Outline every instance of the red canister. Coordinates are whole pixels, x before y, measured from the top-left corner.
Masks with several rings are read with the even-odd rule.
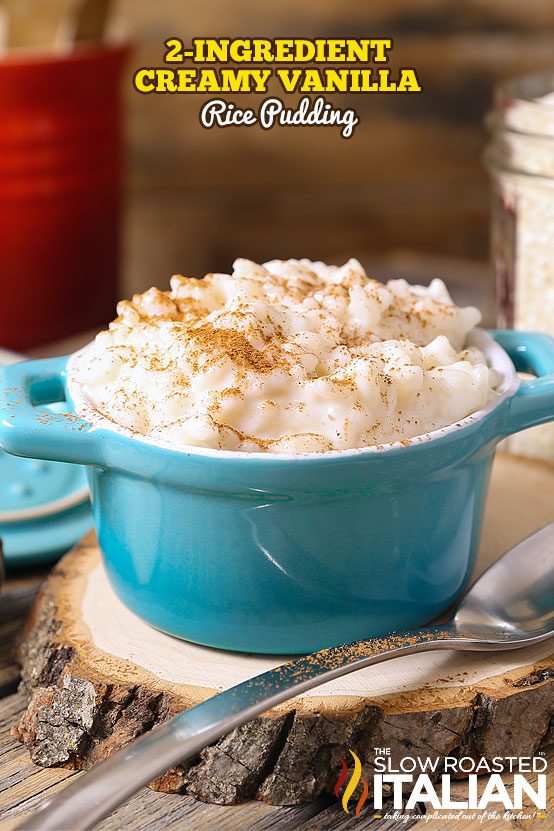
[[[65,55],[21,55],[0,60],[0,346],[23,350],[102,324],[111,318],[118,293],[119,229],[121,181],[121,122],[120,77],[128,50],[126,46],[81,48]]]

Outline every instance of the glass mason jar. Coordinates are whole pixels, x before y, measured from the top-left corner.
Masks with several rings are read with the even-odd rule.
[[[554,73],[522,77],[499,85],[495,92],[494,107],[487,120],[492,137],[485,154],[492,182],[492,254],[496,276],[499,326],[554,334]],[[511,452],[548,461],[554,464],[554,424],[531,429],[510,439],[508,445]]]

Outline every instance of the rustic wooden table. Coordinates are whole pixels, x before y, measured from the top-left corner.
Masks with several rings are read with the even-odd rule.
[[[340,803],[331,794],[305,806],[285,808],[272,807],[253,801],[238,806],[226,807],[204,804],[189,796],[164,794],[145,789],[97,826],[100,831],[155,831],[187,828],[191,831],[268,831],[345,831],[352,828],[388,831],[401,828],[409,829],[421,822],[420,812],[400,822],[393,819],[375,820],[370,810],[358,817],[343,811]],[[25,708],[25,699],[17,692],[18,669],[13,660],[13,648],[15,637],[44,573],[27,572],[12,575],[6,583],[0,603],[0,831],[12,831],[23,818],[31,814],[75,777],[83,774],[57,768],[41,768],[31,763],[26,749],[13,739],[10,732]],[[492,820],[482,823],[479,819],[458,821],[443,816],[429,826],[445,831],[474,831],[485,828],[489,831],[511,831],[549,827],[549,820]],[[464,783],[453,787],[452,799],[463,799]],[[549,767],[554,767],[554,751],[548,753]],[[548,818],[554,816],[550,799]],[[510,790],[510,777],[505,777],[506,785]]]

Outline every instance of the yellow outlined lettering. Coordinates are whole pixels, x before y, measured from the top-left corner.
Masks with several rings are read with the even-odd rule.
[[[142,68],[137,70],[133,79],[133,83],[136,90],[141,93],[150,93],[155,91],[155,83],[154,81],[156,73],[156,69]],[[148,85],[146,82],[147,80],[151,82]]]
[[[183,62],[184,58],[183,54],[184,44],[182,40],[178,38],[171,38],[165,41],[164,45],[167,50],[163,60],[168,63],[175,62]]]

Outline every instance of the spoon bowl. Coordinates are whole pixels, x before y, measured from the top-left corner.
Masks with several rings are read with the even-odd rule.
[[[460,603],[452,621],[459,633],[493,640],[497,637],[500,641],[496,647],[514,648],[519,640],[522,646],[550,637],[554,632],[554,525],[550,524],[513,548],[488,569],[477,581]]]

